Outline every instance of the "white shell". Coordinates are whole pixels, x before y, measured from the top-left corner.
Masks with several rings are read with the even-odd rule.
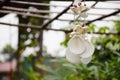
[[[87,40],[85,42],[86,50],[83,52],[84,53],[79,56],[83,58],[88,58],[89,57],[93,55],[91,54],[93,54],[95,49],[93,44],[91,43]]]
[[[71,32],[70,35],[70,37],[73,37],[75,35],[81,35],[79,33],[75,32]]]
[[[78,35],[76,35],[72,37],[68,43],[68,47],[71,52],[75,54],[80,54],[85,51],[85,45],[84,40]]]
[[[84,64],[87,64],[91,61],[92,57],[87,57],[89,58],[81,58],[81,62]]]
[[[87,18],[88,16],[88,14],[84,12],[80,14],[82,16],[80,17]]]
[[[76,5],[80,2],[82,2],[82,0],[74,0],[74,3],[72,4]]]
[[[73,7],[69,8],[71,9],[73,13],[77,15],[78,13],[78,12],[77,8]]]
[[[86,6],[80,6],[79,5],[78,10],[81,12],[85,10],[86,10]]]
[[[79,63],[80,61],[80,56],[77,54],[73,54],[67,47],[66,52],[66,58],[69,62],[74,63]]]

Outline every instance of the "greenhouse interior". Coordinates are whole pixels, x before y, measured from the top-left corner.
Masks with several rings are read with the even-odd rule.
[[[0,0],[0,80],[120,80],[120,0]]]

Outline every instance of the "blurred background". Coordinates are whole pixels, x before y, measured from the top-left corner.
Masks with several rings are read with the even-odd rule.
[[[95,47],[95,51],[92,57],[92,61],[86,65],[81,63],[77,64],[73,64],[66,61],[65,56],[65,52],[69,38],[70,40],[69,34],[72,30],[74,26],[71,24],[74,20],[74,16],[69,8],[72,6],[73,0],[18,0],[0,0],[0,80],[89,80],[120,80],[120,1],[108,1],[104,0],[100,1],[96,0],[90,1],[92,0],[85,0],[86,5],[91,8],[88,12],[88,17],[85,22],[87,26],[92,33],[88,33],[88,39],[93,43]]]

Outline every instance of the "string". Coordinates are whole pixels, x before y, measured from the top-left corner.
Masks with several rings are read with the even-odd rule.
[[[83,15],[84,15],[83,27],[85,26],[85,19],[86,21],[85,16],[85,11]],[[85,0],[84,1],[84,7],[85,5],[86,7]]]
[[[74,25],[75,23],[75,13],[74,15]]]

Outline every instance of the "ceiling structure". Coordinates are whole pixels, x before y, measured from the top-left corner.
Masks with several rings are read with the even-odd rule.
[[[3,15],[10,13],[14,13],[13,12],[19,15],[28,16],[38,18],[42,18],[46,20],[48,20],[48,22],[44,23],[46,24],[35,26],[37,25],[30,25],[19,23],[21,24],[17,25],[5,23],[0,22],[0,24],[13,25],[17,27],[21,26],[21,27],[25,28],[28,27],[36,29],[40,29],[53,30],[57,31],[72,32],[70,31],[58,29],[47,28],[48,25],[49,27],[49,23],[50,24],[55,20],[70,22],[74,20],[72,19],[60,19],[59,17],[63,15],[64,14],[72,14],[69,10],[69,8],[73,5],[71,4],[67,6],[53,4],[47,3],[40,3],[34,2],[20,1],[10,0],[12,1],[8,0],[0,0],[1,1],[0,4],[0,16]],[[111,12],[107,14],[103,12],[104,13],[93,13],[91,12],[87,14],[94,16],[98,16],[96,18],[89,20],[91,19],[86,19],[86,24],[88,24],[92,23],[96,21],[111,21],[114,19],[104,19],[112,16],[120,17],[120,8],[119,6],[115,8],[114,6],[112,7],[107,7],[109,6],[103,7],[96,7],[97,4],[102,3],[117,4],[117,5],[120,4],[120,1],[92,1],[91,10],[94,10],[92,11],[97,10],[99,11],[104,10],[111,10],[113,11],[109,11]],[[30,6],[39,7],[43,6],[44,8],[45,6],[49,7],[53,6],[54,7],[64,7],[64,10],[60,12],[61,11],[53,11],[47,10],[40,8],[42,9],[38,9],[34,11],[35,10],[31,10],[27,8],[23,8],[22,5],[26,5]],[[47,15],[52,14],[54,13],[58,14],[56,16],[52,18]],[[31,14],[26,14],[28,12]],[[55,1],[57,0],[52,0]],[[45,15],[40,15],[43,14]],[[118,20],[117,18],[116,20]],[[70,3],[70,0],[69,1]]]
[[[53,22],[55,20],[63,21],[67,21],[69,22],[74,20],[72,19],[60,19],[59,17],[64,14],[72,14],[69,10],[69,9],[72,5],[72,4],[68,6],[64,5],[63,7],[63,5],[59,5],[46,3],[42,3],[30,2],[24,1],[6,0],[2,1],[0,0],[1,1],[0,6],[0,15],[2,14],[6,14],[14,12],[15,13],[19,15],[23,15],[37,18],[43,18],[49,20],[48,22],[42,25],[38,26],[33,26],[35,25],[29,26],[25,24],[14,25],[17,26],[21,25],[21,26],[26,28],[27,27],[28,27],[39,29],[43,29],[52,30],[54,29],[50,29],[46,27]],[[115,16],[120,17],[120,14],[117,14],[120,12],[120,8],[119,6],[115,8],[113,5],[113,9],[111,6],[110,8],[106,6],[107,7],[96,7],[96,5],[98,5],[100,3],[104,3],[115,4],[119,5],[120,4],[119,0],[118,2],[114,1],[103,1],[105,2],[99,1],[94,1],[91,6],[91,10],[94,10],[95,9],[99,11],[100,10],[113,10],[108,12],[111,12],[107,14],[106,13],[92,13],[93,12],[87,13],[90,15],[97,16],[97,18],[90,20],[86,19],[87,23],[86,21],[86,24],[90,24],[91,23],[99,20],[100,22],[100,20],[105,21],[112,21],[112,19],[108,19],[106,19],[108,20],[104,19],[112,16]],[[7,5],[10,4],[15,4],[24,5],[28,5],[36,7],[37,5],[37,7],[40,6],[45,6],[52,7],[50,6],[57,7],[62,7],[66,8],[64,10],[60,12],[61,11],[53,11],[40,9],[38,10],[32,10],[25,8],[17,7],[13,5]],[[53,18],[51,18],[48,16],[44,15],[40,15],[41,13],[46,14],[50,14],[55,13],[58,15]],[[0,21],[0,24],[12,25],[13,24],[1,23]],[[28,12],[31,14],[26,14]],[[65,32],[69,32],[71,31],[67,31]],[[118,20],[117,18],[116,20]],[[59,31],[58,29],[57,31]]]

